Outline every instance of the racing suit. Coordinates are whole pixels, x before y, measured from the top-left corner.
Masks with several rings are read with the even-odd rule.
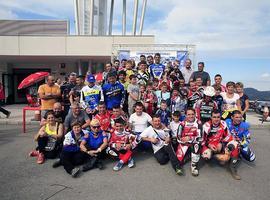
[[[236,139],[238,142],[240,146],[240,152],[241,156],[247,160],[247,161],[251,162],[255,161],[256,157],[255,153],[251,150],[249,146],[250,142],[250,135],[249,128],[249,124],[245,122],[242,122],[238,125],[233,124],[233,123],[232,119],[227,119],[226,122],[229,129],[231,133]]]
[[[197,101],[194,106],[196,113],[196,117],[199,121],[203,122],[201,123],[203,124],[211,119],[211,115],[213,111],[213,110],[217,109],[217,103],[212,100],[208,102],[207,102],[203,99],[201,99]]]
[[[225,151],[227,153],[228,151],[228,161],[230,157],[233,158],[238,158],[238,144],[234,139],[234,138],[230,133],[228,129],[225,121],[221,121],[219,125],[215,126],[214,126],[210,120],[203,125],[203,131],[204,139],[202,143],[202,157],[205,159],[211,159],[213,153],[220,153]],[[219,151],[218,147],[220,143],[222,145],[222,149]],[[213,151],[210,147],[210,146],[215,148],[216,150],[217,151]]]

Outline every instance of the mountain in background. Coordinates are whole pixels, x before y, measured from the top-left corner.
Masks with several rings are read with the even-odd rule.
[[[270,91],[258,91],[257,89],[251,88],[244,88],[244,93],[247,94],[250,100],[255,100],[266,101],[270,101]]]

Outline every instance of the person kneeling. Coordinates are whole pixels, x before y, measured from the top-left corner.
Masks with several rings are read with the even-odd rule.
[[[103,169],[103,165],[100,159],[104,157],[105,151],[104,151],[107,146],[108,142],[107,136],[105,132],[101,130],[101,128],[99,120],[95,119],[93,119],[90,124],[91,128],[91,130],[87,136],[83,138],[83,139],[80,145],[81,151],[85,152],[86,154],[86,163],[87,164],[83,165],[82,171],[87,171],[97,167],[100,169]]]
[[[238,146],[232,135],[230,133],[228,129],[225,121],[221,120],[221,115],[219,111],[218,110],[214,110],[211,116],[211,120],[207,122],[203,125],[204,137],[203,145],[202,150],[202,156],[205,160],[209,160],[213,157],[216,159],[223,165],[228,162],[229,162],[230,172],[231,170],[232,175],[236,180],[240,180],[241,178],[237,173],[236,167],[235,164],[237,162],[238,156]]]
[[[112,131],[111,136],[109,143],[109,147],[107,149],[107,153],[112,156],[117,157],[120,159],[117,163],[113,168],[114,171],[118,171],[122,168],[124,164],[128,164],[128,167],[131,168],[135,165],[134,161],[132,157],[133,152],[132,151],[136,146],[135,138],[131,133],[124,129],[125,125],[126,125],[125,122],[122,118],[118,118],[114,120],[115,125],[114,126],[114,130]]]
[[[162,125],[161,121],[160,116],[156,115],[154,115],[152,119],[152,126],[150,126],[142,132],[140,136],[141,136],[142,140],[145,141],[151,142],[153,151],[154,151],[154,156],[157,160],[160,165],[164,165],[170,161],[173,168],[178,175],[182,175],[182,170],[179,162],[174,151],[173,146],[172,148],[169,132],[164,131],[165,127]]]
[[[84,130],[82,130],[81,125],[82,127],[81,123],[76,121],[71,124],[72,130],[66,134],[64,140],[62,153],[61,151],[60,161],[67,173],[69,173],[72,177],[76,177],[80,172],[80,168],[76,167],[78,165],[82,165],[85,160],[85,153],[80,150],[80,144],[83,138],[88,136],[88,131]]]

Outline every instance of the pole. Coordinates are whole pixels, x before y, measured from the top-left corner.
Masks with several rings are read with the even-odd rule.
[[[133,23],[133,27],[132,31],[133,35],[136,35],[136,29],[137,21],[138,7],[138,0],[134,0],[134,8]]]
[[[122,21],[122,35],[126,35],[126,0],[123,0],[123,6]]]
[[[114,0],[111,0],[110,14],[109,27],[109,33],[107,34],[112,35],[112,28],[113,18]]]
[[[143,2],[142,13],[140,23],[139,31],[139,35],[142,35],[142,33],[144,22],[145,12],[146,10],[147,0],[144,0]]]

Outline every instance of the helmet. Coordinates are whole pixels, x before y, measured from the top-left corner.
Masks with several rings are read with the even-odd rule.
[[[203,91],[204,95],[209,96],[211,97],[215,95],[215,89],[211,86],[207,86],[204,91],[204,93]]]

